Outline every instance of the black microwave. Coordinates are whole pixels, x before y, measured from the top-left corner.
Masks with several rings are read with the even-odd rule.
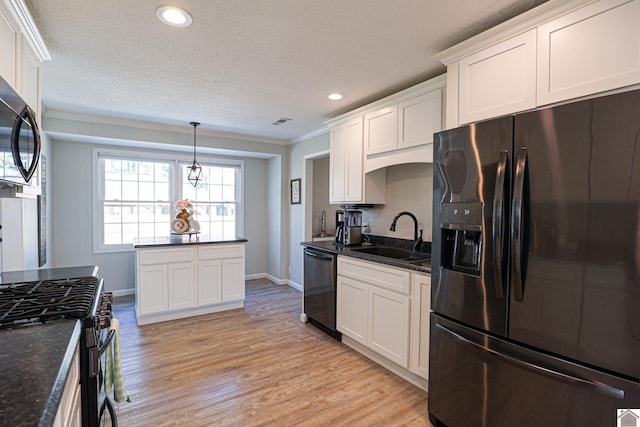
[[[37,169],[40,156],[41,144],[39,130],[35,118],[35,113],[4,79],[0,77],[0,183],[19,184],[28,184]]]

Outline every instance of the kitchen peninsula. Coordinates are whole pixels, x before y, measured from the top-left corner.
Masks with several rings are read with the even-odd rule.
[[[136,242],[136,321],[140,325],[193,316],[243,307],[245,294],[245,245],[247,238],[215,239],[204,236],[183,234],[151,239],[142,239]]]

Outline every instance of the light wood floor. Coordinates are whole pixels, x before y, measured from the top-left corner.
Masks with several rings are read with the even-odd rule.
[[[133,402],[118,404],[118,420],[121,427],[134,426],[429,426],[426,393],[321,332],[311,325],[300,323],[301,293],[287,286],[277,286],[266,280],[247,281],[247,295],[244,309],[137,327],[135,321],[133,298],[116,301],[114,311],[121,323],[121,342],[126,391]]]

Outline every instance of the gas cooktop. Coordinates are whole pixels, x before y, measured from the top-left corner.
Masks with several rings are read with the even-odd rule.
[[[94,277],[83,277],[79,278],[54,280],[45,280],[0,284],[0,328],[4,328],[44,322],[61,319],[81,319],[89,316],[98,291],[98,279]]]

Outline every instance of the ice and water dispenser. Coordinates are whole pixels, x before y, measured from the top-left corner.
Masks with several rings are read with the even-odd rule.
[[[442,238],[441,267],[447,269],[481,277],[482,247],[483,243],[482,226],[482,203],[442,203],[441,208],[441,224]]]

